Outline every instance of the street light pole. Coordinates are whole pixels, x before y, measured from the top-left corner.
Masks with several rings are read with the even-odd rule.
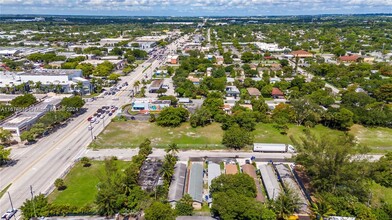
[[[91,124],[92,124],[90,120],[90,127],[87,129],[90,129],[90,135],[91,133],[92,142],[94,140],[93,135],[93,133],[92,128],[93,128]]]
[[[33,206],[34,216],[37,217],[35,207],[34,196],[32,188],[32,185],[30,185],[30,191],[31,193]]]

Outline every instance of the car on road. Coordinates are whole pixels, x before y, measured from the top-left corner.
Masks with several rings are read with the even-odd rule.
[[[1,220],[8,220],[10,219],[17,213],[18,209],[10,209],[12,210],[8,210],[5,214],[2,215]]]
[[[96,120],[96,118],[94,116],[90,121],[90,123],[94,123]]]
[[[93,128],[90,124],[88,127],[88,130],[92,130]]]
[[[103,114],[99,117],[102,119],[104,119],[105,115]]]
[[[111,112],[110,111],[108,115],[111,116],[114,114]]]
[[[100,122],[98,118],[95,122],[97,124]]]
[[[92,121],[90,120],[94,117],[91,116],[87,118],[87,121]]]

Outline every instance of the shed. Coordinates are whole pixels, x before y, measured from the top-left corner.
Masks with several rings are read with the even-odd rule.
[[[185,182],[187,170],[186,164],[181,163],[177,163],[174,168],[174,174],[172,177],[168,195],[168,200],[173,206],[183,197],[185,185]]]

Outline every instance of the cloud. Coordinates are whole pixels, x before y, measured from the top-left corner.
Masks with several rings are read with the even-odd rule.
[[[11,11],[17,9],[18,13],[29,13],[31,8],[46,10],[41,13],[51,13],[56,14],[59,10],[64,12],[69,11],[70,13],[75,12],[91,11],[110,12],[116,11],[120,12],[133,11],[144,11],[148,10],[156,13],[162,15],[162,13],[173,13],[168,15],[175,15],[179,13],[196,12],[203,16],[203,10],[208,10],[209,15],[213,15],[213,13],[230,15],[234,12],[238,15],[246,15],[251,10],[253,14],[256,11],[264,12],[268,11],[271,14],[293,14],[351,13],[361,13],[392,12],[392,0],[0,0],[0,14],[14,13]]]

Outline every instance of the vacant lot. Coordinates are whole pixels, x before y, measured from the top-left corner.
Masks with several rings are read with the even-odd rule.
[[[80,207],[86,205],[93,204],[97,193],[97,189],[96,187],[99,182],[99,178],[104,172],[104,161],[92,161],[92,165],[89,167],[83,167],[82,163],[77,163],[71,170],[64,180],[67,187],[66,189],[62,191],[54,190],[49,196],[49,201],[50,201],[56,204],[66,204]],[[119,167],[124,168],[130,162],[121,161],[117,161]]]
[[[215,148],[222,148],[221,141],[223,133],[219,123],[214,123],[205,127],[192,128],[188,123],[183,123],[180,127],[172,128],[164,128],[152,123],[141,121],[128,121],[124,122],[112,122],[98,138],[92,147],[99,148],[129,148],[136,147],[148,137],[151,141],[153,147],[164,147],[171,143],[176,143],[183,148],[202,148],[206,146],[212,147],[213,144]]]
[[[166,128],[157,126],[156,124],[143,121],[127,121],[125,122],[112,122],[90,147],[97,148],[133,148],[138,146],[145,138],[149,138],[152,142],[152,147],[164,147],[171,143],[177,143],[182,149],[224,149],[221,143],[223,132],[219,123],[214,123],[205,127],[192,128],[188,123],[183,123],[180,127],[174,128]],[[355,136],[359,143],[366,145],[372,148],[373,152],[384,152],[388,150],[392,150],[392,129],[386,128],[368,128],[358,125],[354,125],[350,131],[351,134]],[[281,134],[274,124],[266,124],[258,123],[254,132],[254,142],[269,143],[291,143],[289,136],[298,138],[304,134],[304,126],[289,125],[286,135]],[[321,125],[318,125],[310,129],[314,134],[332,136],[343,135],[342,131],[330,129]]]

